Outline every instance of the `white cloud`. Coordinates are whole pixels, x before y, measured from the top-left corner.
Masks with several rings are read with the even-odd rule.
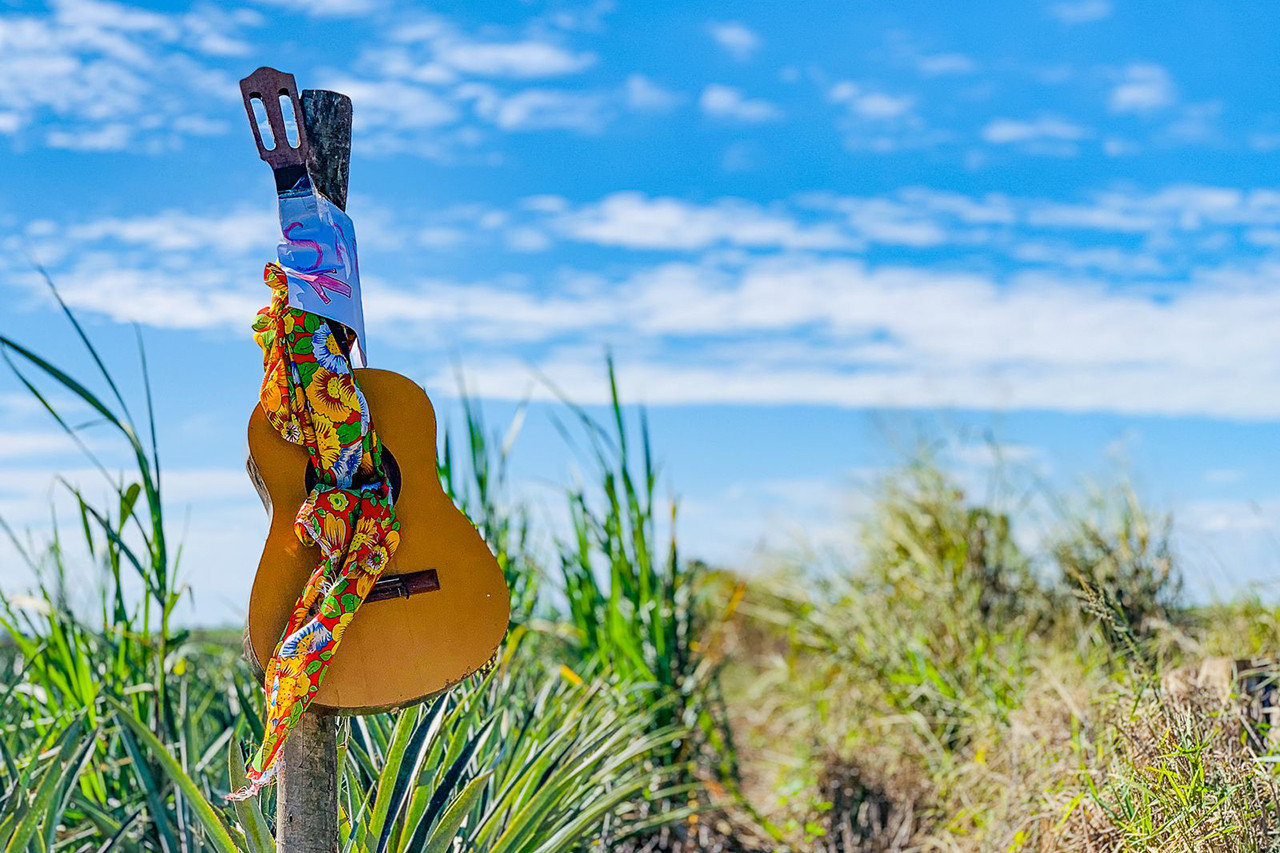
[[[506,244],[512,251],[523,252],[540,252],[549,249],[552,244],[551,238],[544,232],[535,228],[519,227],[506,232]]]
[[[34,456],[48,457],[57,454],[76,454],[80,452],[73,440],[60,430],[44,430],[42,431],[20,432],[8,431],[0,445],[0,459],[28,459]]]
[[[55,147],[83,150],[116,150],[135,145],[151,150],[175,146],[185,134],[221,126],[211,119],[235,101],[235,81],[211,65],[209,59],[244,55],[250,49],[240,33],[260,20],[255,12],[227,12],[211,5],[180,13],[153,12],[102,0],[56,0],[47,14],[0,14],[0,133],[15,135],[44,121],[53,125],[45,140]]]
[[[1103,150],[1106,155],[1112,157],[1116,157],[1132,155],[1141,151],[1141,146],[1129,140],[1118,137],[1109,137],[1103,140]]]
[[[388,129],[397,131],[431,129],[454,124],[462,115],[457,105],[444,96],[427,88],[406,82],[394,80],[374,81],[341,76],[326,79],[325,86],[350,96],[359,108],[352,113],[356,133]]]
[[[495,164],[504,156],[493,146],[494,130],[505,132],[564,130],[585,133],[598,133],[625,108],[663,110],[674,97],[638,75],[623,86],[594,89],[552,87],[543,81],[580,74],[597,63],[598,55],[572,46],[565,28],[548,27],[547,18],[533,18],[520,25],[468,31],[440,15],[404,16],[387,27],[386,38],[375,48],[366,48],[351,72],[332,73],[320,81],[323,86],[345,92],[356,101],[355,130],[361,151],[377,154],[410,154],[449,163],[460,162]]]
[[[245,328],[263,302],[262,265],[272,255],[279,228],[270,210],[241,209],[214,215],[195,215],[176,210],[130,218],[116,217],[65,225],[39,221],[30,224],[22,238],[14,238],[4,248],[25,247],[35,260],[48,268],[68,304],[117,320],[171,328]],[[34,293],[45,299],[45,286],[33,272],[23,271],[16,277]],[[210,250],[218,253],[219,264],[211,267],[205,258]]]
[[[181,278],[182,288],[176,287],[173,281],[161,278],[154,269],[138,266],[111,269],[88,263],[60,272],[57,280],[60,294],[70,304],[80,309],[91,311],[123,323],[140,323],[156,327],[189,329],[228,328],[247,329],[256,311],[265,304],[262,285],[255,288],[242,285],[227,287],[227,269],[185,270]],[[246,275],[240,281],[250,283],[254,280]],[[102,257],[87,260],[102,262]]]
[[[50,147],[78,151],[106,151],[119,150],[127,147],[134,134],[134,126],[124,123],[111,123],[96,128],[77,131],[50,130],[46,135],[45,140]]]
[[[384,8],[385,4],[382,0],[254,0],[263,5],[279,8],[320,18],[333,17],[357,17],[364,16]]]
[[[1158,141],[1175,144],[1207,144],[1221,141],[1222,135],[1217,122],[1223,111],[1223,102],[1215,101],[1187,104],[1181,107],[1177,115],[1157,136]]]
[[[765,100],[747,98],[739,89],[719,84],[711,84],[704,89],[700,98],[699,104],[703,112],[710,116],[750,123],[761,123],[779,119],[782,115],[781,110],[774,104]]]
[[[546,20],[552,25],[562,30],[569,31],[599,32],[603,31],[605,15],[616,10],[615,0],[589,0],[573,6],[566,6],[555,10],[546,15]]]
[[[678,104],[682,99],[681,95],[663,88],[642,74],[630,74],[624,85],[624,95],[627,105],[633,110],[659,112],[669,110]]]
[[[1053,116],[1041,116],[1034,119],[1026,120],[998,118],[991,121],[982,129],[982,137],[986,142],[998,145],[1014,145],[1022,153],[1039,156],[1062,157],[1076,157],[1080,152],[1079,141],[1087,138],[1091,135],[1088,130],[1072,122]]]
[[[983,275],[891,266],[873,267],[854,260],[780,257],[752,260],[740,265],[667,264],[563,302],[533,303],[569,333],[565,317],[614,324],[635,354],[619,349],[622,383],[651,403],[729,402],[830,404],[839,406],[962,407],[1272,418],[1280,414],[1280,404],[1266,391],[1280,379],[1270,331],[1280,319],[1280,298],[1264,284],[1277,272],[1268,267],[1248,276],[1251,285],[1231,291],[1202,280],[1174,295],[1118,294],[1096,283],[1028,277],[1001,283]],[[555,346],[537,360],[539,368],[584,401],[602,402],[607,392],[598,374],[598,351],[582,347],[580,331],[571,345]],[[479,393],[503,397],[524,395],[529,380],[523,360],[496,356],[467,361]],[[634,341],[673,337],[724,340],[724,350],[707,341],[676,358],[655,353]]]
[[[568,386],[597,372],[600,348],[612,341],[636,384],[654,402],[802,402],[852,406],[970,406],[1253,418],[1280,417],[1280,405],[1267,390],[1280,380],[1270,329],[1280,322],[1280,299],[1270,284],[1280,272],[1278,246],[1260,236],[1280,230],[1280,192],[1177,184],[1149,193],[1111,189],[1068,202],[992,195],[972,197],[920,188],[867,197],[821,194],[764,204],[729,198],[703,202],[619,192],[583,205],[551,196],[531,197],[509,210],[463,204],[419,218],[405,210],[369,244],[380,251],[463,240],[522,270],[524,253],[544,250],[557,239],[611,247],[609,274],[562,268],[540,274],[500,273],[478,281],[424,280],[393,271],[380,281],[366,264],[366,306],[371,332],[380,345],[459,351],[487,382],[486,394],[525,393],[531,362]],[[257,276],[275,230],[266,215],[207,216],[168,212],[158,216],[73,223],[32,222],[23,238],[46,261],[72,306],[113,318],[171,328],[243,329],[264,298]],[[219,269],[205,270],[205,244],[190,234],[208,235],[221,248]],[[1224,264],[1219,247],[1224,240],[1251,247]],[[944,268],[931,253],[945,245],[964,252]],[[893,263],[877,260],[876,246],[893,246]],[[58,252],[69,236],[77,253]],[[357,221],[380,222],[375,209]]]
[[[184,553],[178,583],[194,585],[195,604],[184,594],[177,608],[178,618],[183,624],[230,625],[241,623],[253,573],[266,532],[267,518],[242,467],[230,468],[167,468],[161,476],[171,549],[180,543]],[[78,511],[68,491],[53,482],[56,474],[84,491],[89,500],[110,504],[110,493],[97,470],[86,467],[31,467],[27,465],[0,468],[0,516],[20,531],[29,531],[36,548],[51,535],[51,518],[55,513],[65,527],[70,523],[78,525]],[[67,581],[73,604],[91,607],[99,579],[95,575],[99,563],[84,548],[81,537],[74,534],[61,539],[70,573]],[[0,590],[8,595],[31,586],[34,580],[6,537],[0,537]],[[126,597],[134,601],[141,593],[133,579],[126,576]],[[108,460],[108,470],[129,470],[129,464],[123,456],[117,465]],[[237,536],[227,537],[227,530],[237,530]]]
[[[842,80],[829,85],[823,84],[823,94],[828,101],[843,106],[837,124],[843,135],[846,148],[856,152],[890,153],[907,149],[929,148],[943,143],[952,136],[949,132],[930,128],[916,110],[917,98],[912,95],[889,93],[864,83],[850,80]],[[915,54],[907,53],[909,59],[914,62]]]
[[[980,441],[954,441],[948,449],[947,455],[958,463],[977,468],[994,468],[1012,465],[1026,466],[1030,462],[1044,459],[1045,453],[1043,448],[1022,444],[998,442],[988,439]]]
[[[973,73],[976,69],[976,63],[971,57],[960,53],[939,53],[941,54],[919,55],[915,57],[915,64],[918,71],[925,76],[959,75]]]
[[[1048,7],[1047,11],[1050,16],[1067,25],[1090,23],[1102,20],[1110,17],[1113,11],[1112,4],[1107,0],[1065,0],[1067,1],[1054,3]]]
[[[1257,132],[1249,136],[1248,143],[1253,150],[1265,153],[1269,153],[1280,149],[1280,134],[1272,132]],[[2,126],[0,132],[3,132]]]
[[[831,88],[828,94],[829,100],[846,105],[850,111],[860,117],[872,120],[886,120],[897,119],[909,114],[914,107],[915,99],[908,96],[894,96],[868,89],[861,85],[850,81],[842,81]]]
[[[502,95],[490,89],[475,99],[477,113],[504,131],[533,131],[553,129],[565,129],[591,133],[600,131],[609,120],[609,104],[605,97],[596,93],[546,89],[526,89],[511,95]]]
[[[1265,227],[1280,220],[1280,193],[1267,189],[1244,190],[1196,185],[1172,185],[1150,193],[1101,192],[1093,194],[1090,201],[1081,203],[1043,202],[1028,210],[1026,222],[1032,226],[1148,235],[1160,240],[1183,240],[1186,233],[1212,228]]]
[[[1118,73],[1118,82],[1109,94],[1108,105],[1111,112],[1147,114],[1169,106],[1176,102],[1176,91],[1168,71],[1159,65],[1148,63],[1134,63],[1127,66]]]
[[[1030,120],[1019,120],[1004,118],[994,119],[985,126],[982,132],[983,139],[993,144],[1010,144],[1032,142],[1043,140],[1074,141],[1085,138],[1087,133],[1081,126],[1056,117],[1045,116]]]
[[[725,199],[708,206],[695,205],[675,198],[650,198],[638,193],[622,192],[610,195],[600,202],[557,217],[554,224],[559,232],[575,240],[640,249],[687,250],[704,249],[719,245],[797,249],[832,249],[853,247],[853,240],[831,224],[804,226],[784,211],[771,211],[746,201]]]
[[[551,77],[575,74],[593,65],[597,59],[594,53],[574,51],[540,36],[528,35],[507,40],[489,39],[482,40],[469,35],[442,17],[429,17],[392,27],[389,35],[392,42],[411,48],[424,47],[426,53],[407,56],[382,50],[382,67],[423,65],[435,73],[437,65],[464,75],[526,79]],[[414,73],[413,67],[401,67],[400,72]]]
[[[568,209],[570,203],[563,196],[544,194],[533,196],[528,196],[520,200],[519,205],[523,209],[545,213],[560,213]]]
[[[268,251],[273,247],[278,226],[276,217],[267,209],[240,208],[220,215],[198,216],[179,210],[169,209],[156,214],[131,217],[111,217],[71,226],[61,237],[76,244],[109,240],[157,252],[191,251],[214,246],[219,253],[242,253],[255,250]],[[42,244],[47,249],[57,243]]]
[[[1129,277],[1159,276],[1167,273],[1167,268],[1158,257],[1144,251],[1130,251],[1116,247],[1079,247],[1067,241],[1049,241],[1029,240],[1015,244],[1010,251],[1010,258],[1028,265],[1043,265],[1069,270],[1082,270],[1097,271]]]
[[[549,43],[527,40],[513,43],[486,43],[466,42],[446,43],[437,46],[436,60],[463,73],[485,76],[527,78],[558,76],[577,73],[594,64],[596,56],[589,53],[574,53]]]
[[[730,21],[728,22],[714,22],[708,25],[708,31],[719,46],[739,61],[746,61],[761,47],[761,39],[756,33],[740,22]]]
[[[432,249],[451,249],[465,243],[468,238],[468,233],[461,228],[444,226],[429,226],[421,230],[418,236],[419,243],[423,246]]]

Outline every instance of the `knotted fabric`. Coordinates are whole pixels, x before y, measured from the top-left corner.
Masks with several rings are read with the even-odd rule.
[[[318,480],[297,515],[294,531],[303,545],[319,547],[320,559],[297,600],[280,641],[265,671],[266,708],[263,743],[248,763],[248,785],[230,796],[234,799],[246,799],[272,780],[281,746],[317,692],[344,633],[396,549],[400,537],[381,456],[381,446],[371,423],[368,405],[330,323],[319,315],[289,305],[289,278],[280,264],[267,264],[264,280],[272,290],[271,303],[259,312],[252,329],[263,352],[264,374],[259,403],[271,425],[287,440],[306,448]]]

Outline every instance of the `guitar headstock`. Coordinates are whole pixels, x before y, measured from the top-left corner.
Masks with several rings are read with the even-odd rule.
[[[301,99],[293,75],[268,67],[261,67],[239,82],[243,101],[261,159],[268,163],[276,174],[278,190],[281,186],[281,177],[288,176],[295,180],[305,174],[309,147]],[[270,148],[265,142],[254,108],[255,100],[262,106],[272,138]],[[287,100],[291,107],[292,129],[284,114],[282,99]],[[290,141],[290,129],[296,143]]]

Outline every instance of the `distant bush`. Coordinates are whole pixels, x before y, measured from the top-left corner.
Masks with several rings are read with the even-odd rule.
[[[859,652],[874,673],[891,705],[902,712],[919,714],[945,748],[956,749],[966,743],[965,720],[975,715],[1001,717],[1017,704],[1026,668],[1021,653],[1023,635],[1034,628],[1043,614],[1045,597],[1032,572],[1030,560],[1012,539],[1009,516],[992,508],[977,505],[936,465],[926,459],[885,480],[877,506],[862,529],[867,562],[854,581],[848,611],[861,613]]]
[[[725,675],[742,768],[757,801],[771,803],[766,815],[796,850],[835,851],[1111,851],[1233,853],[1279,849],[1280,786],[1258,707],[1274,702],[1274,671],[1256,677],[1273,692],[1247,699],[1248,686],[1227,685],[1214,695],[1175,701],[1155,688],[1174,662],[1212,649],[1231,658],[1277,651],[1280,611],[1255,599],[1206,609],[1185,607],[1169,518],[1144,507],[1125,485],[1068,506],[1059,532],[1037,540],[1015,537],[1015,518],[999,506],[972,499],[949,473],[926,457],[886,477],[859,531],[859,546],[834,570],[805,565],[749,582]]]
[[[1084,612],[1096,619],[1111,649],[1149,665],[1154,650],[1151,645],[1161,628],[1177,621],[1183,581],[1175,562],[1171,538],[1171,518],[1166,515],[1153,514],[1144,507],[1131,487],[1123,484],[1113,490],[1096,492],[1080,510],[1069,515],[1064,528],[1049,549],[1060,571],[1063,584],[1077,598]]]

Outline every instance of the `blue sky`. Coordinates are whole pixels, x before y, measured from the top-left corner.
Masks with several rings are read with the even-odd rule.
[[[738,565],[759,564],[758,548],[843,547],[876,477],[923,437],[981,494],[997,456],[1038,487],[1059,492],[1129,472],[1149,499],[1177,514],[1194,588],[1216,594],[1279,578],[1280,419],[1280,189],[1273,184],[1280,136],[1274,14],[1264,3],[1129,3],[1092,0],[982,3],[445,2],[419,8],[375,0],[262,0],[217,4],[0,3],[0,243],[4,333],[82,366],[28,259],[41,261],[114,359],[133,359],[133,323],[140,324],[154,368],[162,443],[198,619],[233,621],[247,589],[265,523],[242,471],[242,426],[261,368],[246,325],[265,297],[259,274],[277,239],[270,172],[255,156],[235,81],[263,63],[293,71],[301,86],[339,88],[356,100],[350,209],[360,242],[371,361],[424,382],[447,420],[455,418],[458,369],[500,426],[524,397],[536,401],[515,447],[515,487],[556,519],[555,485],[572,482],[575,462],[554,429],[543,374],[587,405],[604,401],[603,352],[613,349],[627,399],[647,403],[687,552]],[[52,472],[82,465],[8,379],[0,380],[0,409],[8,435],[0,452],[0,512],[37,530],[46,523]],[[0,583],[14,589],[27,581],[6,555]]]

